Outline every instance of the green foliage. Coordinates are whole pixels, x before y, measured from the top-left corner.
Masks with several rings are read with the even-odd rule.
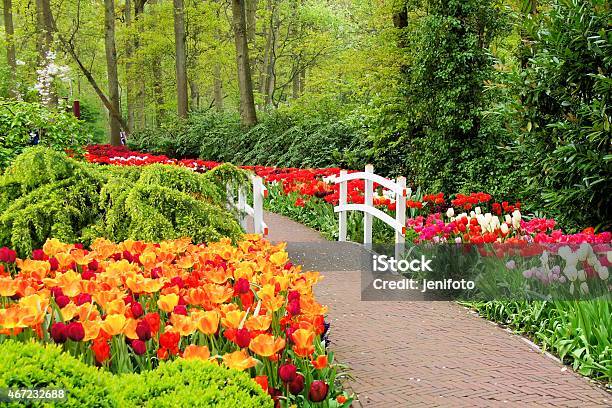
[[[52,404],[57,407],[118,407],[117,400],[109,388],[109,374],[97,368],[86,365],[72,356],[62,352],[59,347],[52,345],[43,346],[37,343],[22,343],[8,340],[0,343],[0,353],[2,357],[0,361],[0,388],[42,388],[65,389],[67,398]],[[15,402],[4,406],[12,407],[33,406],[41,406],[34,403]]]
[[[502,108],[514,141],[510,146],[511,154],[522,158],[520,173],[524,180],[524,193],[536,206],[566,225],[576,228],[586,225],[598,226],[603,229],[612,226],[611,186],[609,179],[612,172],[612,156],[610,150],[612,139],[612,113],[610,109],[612,54],[612,33],[609,28],[610,10],[606,0],[568,0],[557,2],[531,25],[529,36],[533,39],[532,54],[525,69],[511,75],[514,93],[520,95],[520,99]]]
[[[505,302],[495,301],[467,304],[479,312],[485,318],[496,321],[508,326],[519,333],[527,335],[541,345],[559,355],[562,360],[572,365],[574,369],[583,374],[608,382],[612,382],[612,312],[609,301],[586,300],[579,301],[529,302],[525,301]]]
[[[319,167],[337,165],[354,140],[354,134],[351,127],[328,115],[320,114],[303,117],[290,112],[278,111],[261,117],[259,124],[248,130],[242,129],[238,116],[214,113],[192,114],[188,122],[184,123],[179,121],[168,124],[163,128],[146,130],[133,134],[129,140],[129,146],[134,149],[160,153],[173,157],[201,157],[205,159],[240,164],[276,165],[288,167]]]
[[[68,354],[62,352],[60,348],[54,345],[43,346],[37,343],[26,344],[9,340],[0,343],[0,388],[50,388],[66,390],[66,399],[53,402],[54,407],[176,407],[179,400],[181,405],[199,407],[272,407],[273,403],[269,396],[245,373],[227,369],[207,362],[197,361],[176,360],[169,363],[163,361],[157,369],[137,374],[113,375],[108,372],[87,365]],[[5,405],[11,407],[24,406],[24,401]],[[27,403],[25,406],[40,406],[35,403]]]
[[[157,369],[139,374],[128,374],[121,377],[115,383],[115,391],[119,397],[120,406],[157,407],[175,407],[179,401],[182,406],[205,407],[242,407],[247,408],[272,407],[273,403],[270,397],[264,392],[260,386],[250,379],[247,373],[230,370],[203,361],[188,361],[180,359],[170,363],[162,362]]]
[[[156,241],[190,236],[196,242],[205,242],[227,237],[237,239],[242,232],[235,218],[222,207],[225,202],[225,186],[217,173],[207,176],[176,166],[153,165],[143,169],[135,168],[102,167],[77,161],[41,146],[25,150],[0,178],[0,245],[12,247],[21,254],[27,254],[39,247],[51,236],[69,242],[89,242],[98,237],[104,237],[117,241],[128,239]],[[242,180],[243,172],[225,167],[225,176]]]
[[[90,138],[83,127],[83,123],[77,120],[72,114],[59,111],[51,111],[36,103],[0,100],[0,169],[7,167],[12,159],[23,151],[23,149],[33,144],[32,140],[34,133],[38,134],[40,145],[47,146],[59,151],[67,149],[79,150]]]

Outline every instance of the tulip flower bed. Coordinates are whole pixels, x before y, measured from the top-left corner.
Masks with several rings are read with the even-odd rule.
[[[325,350],[326,324],[324,318],[327,309],[318,303],[313,296],[313,287],[320,278],[318,273],[301,271],[300,267],[292,265],[282,245],[275,246],[255,235],[247,235],[235,246],[228,240],[196,245],[187,240],[164,241],[158,244],[130,241],[114,244],[105,239],[97,239],[88,251],[79,245],[67,244],[51,239],[28,259],[18,259],[14,251],[4,248],[0,252],[0,342],[11,339],[23,342],[55,343],[62,346],[64,351],[87,364],[100,366],[113,373],[143,373],[156,368],[161,362],[179,359],[204,361],[247,373],[275,400],[286,406],[296,403],[301,406],[322,402],[321,406],[349,406],[351,400],[337,388],[336,379],[342,374],[331,353]]]

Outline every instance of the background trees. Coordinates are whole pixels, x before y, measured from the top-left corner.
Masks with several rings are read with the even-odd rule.
[[[607,0],[119,0],[73,1],[42,0],[4,0],[4,52],[0,57],[1,96],[42,102],[59,111],[76,98],[81,101],[83,114],[97,140],[119,143],[118,128],[145,144],[144,139],[160,140],[159,151],[246,162],[311,163],[358,167],[371,161],[381,173],[406,175],[412,184],[428,191],[462,192],[480,190],[535,203],[571,226],[592,223],[611,226],[609,207],[610,141],[610,6]],[[586,202],[597,211],[579,211]]]

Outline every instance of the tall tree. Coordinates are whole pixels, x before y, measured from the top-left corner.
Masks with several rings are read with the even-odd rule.
[[[213,71],[214,79],[214,85],[213,83],[214,91],[213,97],[214,99],[214,105],[217,112],[223,112],[224,106],[223,83],[221,77],[221,64],[217,61],[214,66],[214,73]]]
[[[48,58],[48,54],[52,49],[53,41],[54,23],[51,9],[50,0],[36,0],[37,26],[37,44],[39,61],[39,65],[46,65]],[[51,83],[50,89],[48,89],[49,95],[45,102],[51,107],[57,106],[58,100],[57,95]]]
[[[11,97],[18,97],[18,92],[16,86],[16,56],[14,40],[14,31],[12,11],[12,0],[3,0],[4,12],[4,20],[6,40],[7,63],[9,68],[9,93]]]
[[[145,98],[146,92],[144,80],[136,80],[136,88],[134,98],[135,98],[134,117],[134,126],[137,128],[143,128],[145,125]],[[140,41],[143,31],[143,25],[140,21],[144,11],[146,0],[134,0],[134,23],[137,27],[137,34],[134,36],[133,51],[134,56],[137,53],[140,46]]]
[[[120,112],[119,85],[117,63],[117,55],[115,41],[115,23],[114,0],[104,0],[105,12],[105,47],[107,66],[108,88],[109,101],[116,112]],[[116,146],[121,144],[121,138],[120,133],[121,129],[121,125],[116,116],[109,112],[110,132],[110,138],[111,144]]]
[[[176,68],[177,96],[177,108],[179,117],[186,118],[188,113],[188,94],[186,50],[185,22],[184,13],[184,0],[174,0],[174,22],[175,44],[175,50],[176,56],[175,60]]]
[[[127,61],[125,66],[126,80],[127,106],[128,126],[130,133],[135,129],[135,101],[134,94],[135,90],[133,78],[132,65],[132,61],[134,49],[134,43],[131,38],[128,38],[126,46],[126,57]],[[132,25],[132,0],[125,0],[124,17],[126,27],[130,29]]]
[[[254,45],[256,34],[256,20],[258,4],[258,0],[246,0],[246,18],[247,36],[248,42]]]
[[[240,94],[240,111],[242,123],[247,126],[252,126],[257,123],[257,119],[254,101],[253,88],[250,68],[245,16],[245,4],[244,0],[232,0],[232,17],[234,35],[235,41],[238,76],[238,82]]]

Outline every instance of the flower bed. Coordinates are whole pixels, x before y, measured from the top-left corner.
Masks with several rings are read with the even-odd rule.
[[[304,272],[290,263],[282,245],[275,246],[253,234],[234,245],[228,240],[196,245],[187,240],[164,241],[158,244],[130,241],[114,244],[104,239],[97,239],[88,251],[81,246],[50,240],[29,259],[18,259],[14,251],[4,248],[0,252],[0,339],[8,338],[26,342],[55,343],[83,362],[100,366],[114,373],[146,372],[157,367],[161,362],[181,358],[207,361],[250,374],[273,399],[299,403],[333,401],[336,406],[349,406],[350,400],[335,386],[341,367],[334,362],[333,354],[325,350],[326,325],[324,319],[326,308],[315,301],[312,288],[320,278],[318,273]]]

